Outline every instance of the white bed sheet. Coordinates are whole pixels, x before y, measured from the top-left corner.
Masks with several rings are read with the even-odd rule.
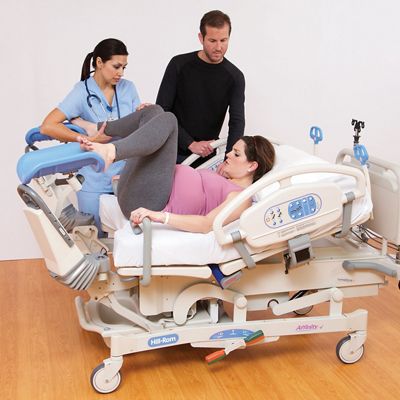
[[[116,195],[111,194],[104,194],[100,196],[99,209],[99,213],[101,222],[106,232],[115,231],[123,228],[128,221],[123,214],[119,206]]]
[[[206,234],[182,232],[161,224],[152,224],[153,233],[152,240],[152,265],[205,265],[209,263],[220,263],[229,261],[240,257],[236,250],[233,246],[220,246],[216,240],[213,232]],[[115,195],[101,195],[100,200],[100,216],[102,223],[115,231],[113,258],[116,267],[131,266],[143,266],[143,235],[134,235],[129,223],[120,210]],[[274,171],[291,166],[319,163],[326,163],[326,161],[295,148],[285,145],[276,147],[276,163],[274,167]],[[344,192],[354,189],[355,182],[354,178],[333,174],[310,174],[296,177],[294,182],[335,181]],[[352,215],[352,222],[355,223],[371,212],[372,208],[370,196],[366,196],[353,202]],[[268,189],[263,191],[263,196],[272,191]],[[232,230],[238,222],[232,224]]]

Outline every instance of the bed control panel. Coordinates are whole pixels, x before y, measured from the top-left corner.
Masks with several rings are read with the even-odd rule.
[[[264,220],[267,226],[271,228],[277,228],[318,213],[321,208],[321,200],[319,196],[313,193],[311,193],[301,197],[293,199],[269,208],[266,212]]]

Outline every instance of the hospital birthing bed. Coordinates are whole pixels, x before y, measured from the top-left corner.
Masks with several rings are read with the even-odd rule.
[[[186,233],[145,220],[139,231],[124,218],[114,196],[102,195],[100,213],[103,224],[113,239],[98,240],[92,227],[76,227],[70,235],[51,210],[45,191],[32,189],[32,182],[54,174],[73,174],[80,166],[90,164],[100,170],[104,164],[95,154],[82,152],[77,144],[72,143],[26,153],[19,161],[17,170],[22,183],[17,189],[27,207],[24,211],[42,251],[48,270],[54,279],[76,290],[87,290],[91,299],[85,302],[78,296],[75,303],[82,328],[100,334],[110,349],[110,357],[93,369],[90,382],[97,392],[108,393],[119,387],[124,354],[189,343],[193,346],[220,349],[206,358],[210,364],[234,351],[249,345],[277,341],[280,336],[344,331],[347,335],[337,344],[336,353],[343,363],[354,363],[362,357],[367,333],[367,310],[342,313],[344,298],[376,295],[388,276],[400,279],[399,253],[392,256],[387,253],[388,247],[400,246],[400,167],[371,157],[368,167],[359,165],[348,149],[339,154],[336,165],[329,163],[287,145],[276,145],[277,161],[273,170],[241,193],[219,213],[209,234]],[[224,226],[224,221],[233,209],[250,197],[254,204],[242,214],[239,220]],[[270,309],[275,318],[252,321],[247,319],[248,311]],[[329,302],[328,314],[321,316],[308,314],[312,306]],[[368,245],[368,235],[381,235],[383,246],[378,250]],[[106,250],[113,250],[114,267],[110,268]],[[232,305],[232,313],[224,313],[223,303]]]

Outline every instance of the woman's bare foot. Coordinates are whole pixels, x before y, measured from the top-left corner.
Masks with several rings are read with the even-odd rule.
[[[76,138],[77,142],[79,143],[82,150],[87,151],[91,151],[93,150],[92,145],[92,143],[86,136],[82,135],[78,135]]]
[[[91,151],[96,153],[100,155],[100,157],[104,160],[105,166],[104,171],[106,171],[110,165],[114,162],[115,158],[115,146],[111,143],[104,144],[92,142],[84,136],[77,136],[77,140],[80,144],[81,149],[87,151]]]

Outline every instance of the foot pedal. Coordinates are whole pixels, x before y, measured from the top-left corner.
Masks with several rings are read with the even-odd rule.
[[[217,362],[223,359],[231,352],[239,348],[246,348],[246,347],[257,343],[264,340],[265,338],[264,334],[262,330],[259,330],[247,336],[243,339],[236,342],[228,346],[224,349],[219,350],[210,354],[205,357],[205,360],[209,365]]]

